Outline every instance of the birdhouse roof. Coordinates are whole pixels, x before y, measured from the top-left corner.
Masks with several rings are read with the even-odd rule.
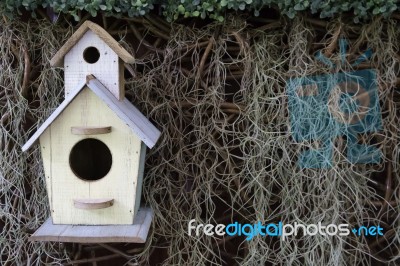
[[[50,62],[51,66],[63,67],[64,57],[70,50],[81,38],[88,30],[92,31],[102,40],[126,63],[134,63],[135,60],[133,56],[120,45],[108,32],[98,25],[90,21],[85,21],[71,37],[67,41],[53,57]]]
[[[140,111],[125,98],[123,101],[118,101],[104,85],[99,82],[94,76],[91,75],[87,77],[87,81],[80,84],[78,88],[63,101],[60,105],[24,145],[21,150],[25,151],[28,150],[39,138],[44,132],[57,118],[84,88],[87,87],[98,96],[101,100],[105,102],[110,109],[114,111],[119,118],[124,121],[135,134],[150,148],[154,146],[161,134],[161,133]]]

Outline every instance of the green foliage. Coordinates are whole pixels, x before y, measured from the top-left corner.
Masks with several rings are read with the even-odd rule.
[[[293,19],[298,12],[306,11],[315,14],[319,14],[321,18],[326,18],[338,16],[344,13],[351,14],[356,22],[367,19],[374,16],[381,15],[387,17],[393,12],[400,8],[397,0],[360,0],[356,1],[342,0],[247,0],[53,0],[0,0],[0,13],[10,17],[16,14],[21,14],[21,10],[33,11],[39,7],[52,7],[55,11],[70,14],[77,20],[79,20],[79,11],[86,11],[95,16],[100,12],[110,15],[117,16],[126,15],[131,17],[142,16],[148,13],[158,4],[161,8],[164,16],[170,21],[176,20],[180,17],[196,17],[207,18],[223,21],[225,12],[231,10],[253,12],[255,16],[259,16],[261,9],[265,7],[271,7],[279,9],[282,13]]]
[[[161,4],[163,9],[163,13],[168,21],[176,20],[179,16],[188,17],[199,17],[204,18],[208,17],[216,20],[223,21],[224,17],[221,15],[223,10],[226,9],[222,5],[221,1],[215,0],[202,1],[200,0],[167,0],[166,2]]]
[[[35,10],[38,6],[40,6],[44,4],[45,0],[1,0],[0,3],[0,13],[2,13],[9,16],[15,13],[20,14],[20,10],[23,9],[31,11]]]
[[[144,15],[150,11],[153,7],[154,0],[68,0],[70,1],[63,0],[47,1],[49,6],[53,8],[57,12],[61,12],[68,13],[74,16],[76,20],[79,20],[78,11],[83,10],[89,12],[92,16],[96,16],[99,11],[108,15],[114,15],[118,16],[122,14],[126,14],[130,17],[132,17]]]

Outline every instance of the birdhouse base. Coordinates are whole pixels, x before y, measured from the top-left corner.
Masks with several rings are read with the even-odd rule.
[[[53,225],[51,217],[47,219],[45,223],[28,239],[31,241],[45,241],[64,242],[87,243],[107,243],[118,242],[141,243],[145,243],[147,238],[153,215],[152,209],[148,208],[140,208],[132,225]]]

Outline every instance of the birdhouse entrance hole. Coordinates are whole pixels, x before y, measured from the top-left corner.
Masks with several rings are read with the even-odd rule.
[[[86,62],[91,64],[95,63],[99,60],[100,56],[100,53],[98,49],[94,47],[89,47],[85,49],[83,53],[83,57]]]
[[[112,162],[112,156],[110,151],[106,144],[97,139],[89,138],[80,141],[74,145],[70,153],[69,160],[70,166],[73,172],[77,177],[86,181],[93,181],[98,180],[102,178],[107,175],[111,168]]]

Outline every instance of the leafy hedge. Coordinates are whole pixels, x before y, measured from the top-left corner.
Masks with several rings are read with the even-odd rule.
[[[313,14],[318,14],[322,18],[332,17],[337,16],[343,13],[352,13],[355,22],[366,19],[376,15],[381,15],[387,17],[396,10],[400,9],[400,5],[398,0],[360,0],[356,1],[342,0],[0,0],[0,12],[9,17],[20,13],[24,10],[33,11],[40,7],[51,7],[57,12],[68,13],[74,16],[76,20],[79,20],[78,11],[87,11],[94,17],[99,12],[114,16],[127,15],[131,17],[144,15],[151,11],[156,5],[160,7],[165,17],[170,21],[174,20],[180,17],[193,17],[210,18],[223,21],[225,12],[229,10],[244,11],[244,10],[253,12],[255,16],[259,16],[261,9],[265,7],[273,7],[278,9],[284,14],[291,18],[301,11],[311,12]]]

